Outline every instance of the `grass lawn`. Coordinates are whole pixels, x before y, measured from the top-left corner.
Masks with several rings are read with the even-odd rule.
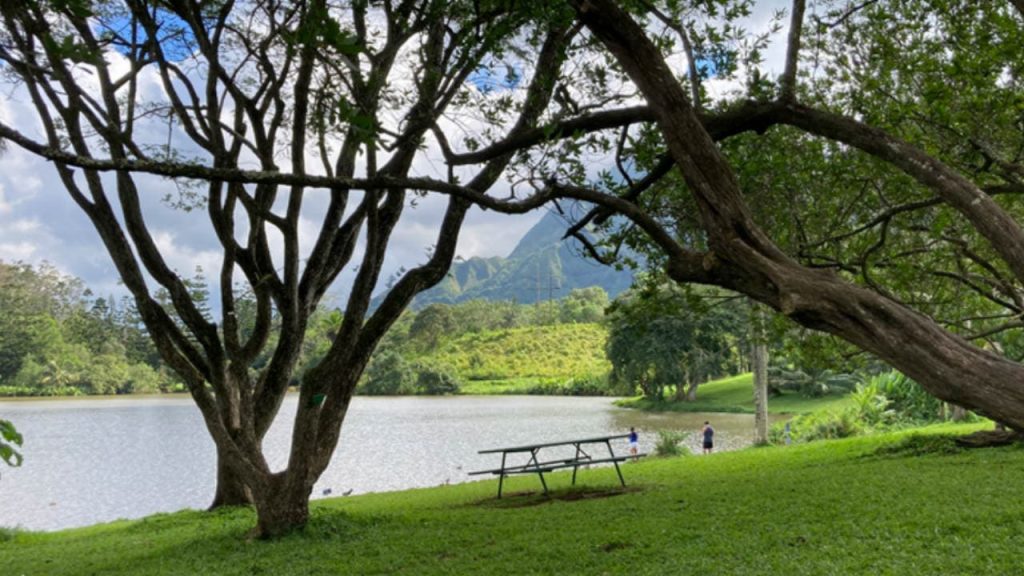
[[[250,541],[244,536],[255,520],[250,511],[242,509],[210,513],[189,511],[54,533],[0,532],[0,564],[5,575],[133,574],[404,574],[518,574],[881,575],[1008,575],[1024,571],[1024,491],[1020,490],[1024,450],[1017,447],[958,451],[946,436],[979,426],[932,427],[914,437],[908,433],[670,459],[649,459],[623,467],[630,489],[617,491],[613,469],[581,470],[577,490],[569,491],[569,473],[551,476],[558,497],[549,499],[525,492],[537,490],[537,478],[511,478],[506,499],[495,500],[495,481],[317,501],[307,530],[273,542]],[[16,495],[7,494],[6,505],[17,505]]]
[[[654,411],[711,412],[754,413],[752,373],[747,373],[738,376],[712,381],[699,386],[697,392],[697,400],[693,402],[679,402],[673,401],[655,402],[642,398],[628,399],[617,403],[622,406]],[[770,413],[789,413],[794,414],[811,412],[824,408],[838,407],[849,401],[846,395],[832,395],[816,398],[806,397],[794,392],[788,391],[781,396],[769,398],[768,409]]]

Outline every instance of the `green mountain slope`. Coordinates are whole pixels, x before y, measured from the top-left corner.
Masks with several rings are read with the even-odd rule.
[[[613,298],[631,285],[632,273],[628,271],[619,271],[584,257],[582,247],[576,239],[562,240],[568,224],[554,212],[549,212],[522,238],[507,258],[498,257],[482,258],[476,257],[454,264],[446,279],[437,286],[419,295],[412,306],[418,308],[434,302],[453,303],[474,299],[499,300],[513,300],[520,303],[531,303],[565,296],[573,289],[600,286]]]

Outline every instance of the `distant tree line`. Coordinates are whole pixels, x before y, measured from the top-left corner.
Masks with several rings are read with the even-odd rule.
[[[50,264],[0,263],[0,396],[19,396],[150,393],[183,391],[183,383],[163,364],[130,298],[96,295],[80,279],[64,274]],[[506,301],[471,301],[455,305],[432,304],[417,312],[409,311],[392,327],[361,390],[368,394],[424,393],[439,394],[458,392],[458,378],[449,368],[409,361],[408,356],[431,352],[444,339],[470,333],[555,324],[601,322],[610,300],[601,287],[574,290],[565,298],[530,305]],[[344,319],[341,311],[328,309],[316,312],[309,323],[292,385],[300,386],[307,370],[325,356]],[[244,293],[236,296],[236,316],[243,331],[253,329],[256,321],[255,300]],[[185,282],[203,314],[209,315],[209,291],[200,269]],[[253,360],[251,368],[256,372],[270,362],[271,345]],[[167,293],[157,293],[159,299],[169,299]],[[269,340],[277,339],[277,332],[271,330]]]
[[[733,294],[715,289],[683,288],[665,283],[644,282],[611,302],[602,287],[577,289],[561,299],[525,304],[508,301],[474,300],[456,304],[433,303],[418,311],[408,311],[390,328],[360,384],[360,393],[374,395],[459,393],[465,374],[432,356],[444,343],[468,335],[481,335],[522,328],[574,324],[605,324],[609,334],[603,351],[611,364],[610,374],[578,374],[562,383],[538,380],[535,393],[639,394],[658,399],[695,400],[699,384],[747,370],[748,320],[743,303]],[[79,279],[63,274],[49,264],[0,263],[0,396],[157,393],[184,390],[181,381],[163,364],[130,298],[98,297]],[[819,366],[831,366],[843,351],[820,340],[808,342],[805,334],[775,334],[774,341],[796,343],[777,352],[772,370],[772,393],[791,390],[810,395],[850,391],[857,378]],[[325,356],[344,319],[340,310],[324,309],[311,316],[292,385],[300,387],[308,370]],[[243,332],[253,329],[256,321],[255,299],[239,293],[236,298],[236,316]],[[186,283],[203,313],[208,314],[209,291],[200,269]],[[258,371],[269,363],[271,346],[253,360],[251,370]],[[279,336],[273,329],[268,337],[272,341]]]
[[[64,274],[47,264],[34,267],[28,264],[0,262],[0,395],[116,394],[167,391],[179,386],[177,379],[163,367],[135,308],[127,298],[100,297],[95,295],[79,280]]]

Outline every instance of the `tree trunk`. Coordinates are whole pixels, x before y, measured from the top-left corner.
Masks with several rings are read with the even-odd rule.
[[[765,339],[764,320],[763,313],[756,303],[751,301],[752,320],[751,325],[752,331],[751,362],[753,370],[753,375],[755,414],[755,444],[766,444],[768,440],[767,429],[767,420],[768,379],[767,370],[768,353]]]
[[[752,355],[751,362],[753,366],[754,380],[755,428],[755,444],[766,444],[768,439],[767,430],[767,398],[768,394],[767,383],[767,345],[762,341],[752,344]]]
[[[252,492],[237,474],[233,473],[225,463],[223,458],[217,457],[217,484],[214,498],[208,509],[210,510],[227,506],[248,506],[254,503]]]
[[[695,380],[688,384],[686,398],[687,402],[695,402],[697,399],[697,392],[698,384]]]
[[[684,380],[676,385],[675,396],[675,400],[681,402],[686,400],[687,392],[688,387],[691,380],[690,375],[690,371],[686,369]]]
[[[262,539],[275,538],[303,528],[309,520],[309,499],[311,488],[303,486],[294,480],[294,475],[280,473],[271,477],[267,494],[256,494],[257,525],[256,536]]]
[[[955,404],[951,407],[953,408],[952,413],[951,419],[954,421],[961,421],[965,419],[967,415],[967,410],[961,406]]]

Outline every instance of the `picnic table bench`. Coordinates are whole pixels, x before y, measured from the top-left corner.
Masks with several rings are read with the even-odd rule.
[[[647,454],[625,455],[616,455],[610,441],[629,437],[629,433],[562,441],[541,443],[511,447],[482,450],[478,454],[502,453],[502,460],[499,468],[469,472],[469,475],[491,474],[499,476],[498,499],[502,496],[504,478],[514,474],[537,474],[546,494],[549,490],[543,474],[560,469],[573,468],[572,482],[574,486],[578,470],[582,466],[604,463],[612,463],[615,467],[620,483],[625,487],[625,482],[618,462],[641,457]],[[563,446],[571,446],[576,450],[573,456],[560,458],[556,457],[543,461],[539,460],[540,450]],[[596,458],[583,449],[583,445],[599,445],[604,444],[608,451],[608,457]],[[529,453],[529,460],[524,464],[509,465],[508,460],[509,454]]]

